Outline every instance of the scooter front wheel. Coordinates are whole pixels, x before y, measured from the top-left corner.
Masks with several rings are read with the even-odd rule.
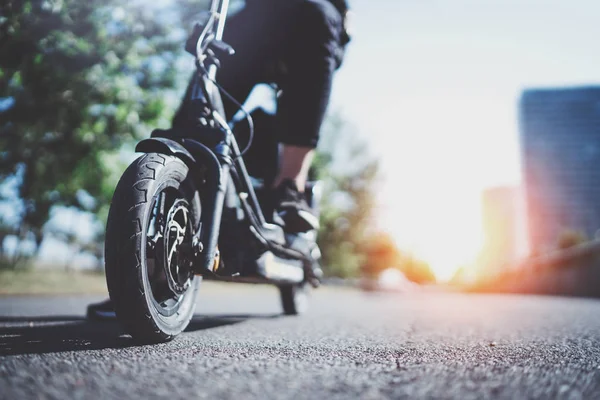
[[[176,157],[155,153],[150,153],[142,156],[131,164],[120,179],[115,191],[109,213],[106,232],[105,255],[107,286],[118,320],[135,340],[146,343],[154,343],[168,341],[183,331],[189,323],[194,313],[199,282],[201,278],[192,274],[191,261],[184,250],[191,247],[192,237],[199,226],[201,210],[200,198],[197,191],[188,175],[188,167]]]

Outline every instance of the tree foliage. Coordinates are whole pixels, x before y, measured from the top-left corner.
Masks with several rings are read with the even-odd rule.
[[[357,276],[365,255],[361,245],[368,238],[372,220],[372,213],[376,203],[375,194],[375,185],[379,167],[378,161],[369,154],[367,144],[343,119],[339,114],[332,114],[327,121],[318,154],[313,164],[312,177],[324,181],[324,192],[321,207],[321,228],[319,234],[319,245],[323,253],[323,263],[326,274],[330,276],[345,277]]]
[[[207,8],[208,0],[174,0],[166,10],[157,10],[156,5],[140,0],[127,2],[111,0],[8,0],[0,3],[0,207],[9,203],[12,215],[5,219],[0,208],[0,243],[8,235],[16,235],[22,239],[35,239],[38,249],[49,226],[46,222],[56,206],[93,212],[102,219],[123,166],[119,161],[118,153],[125,143],[131,143],[149,133],[149,127],[168,125],[168,119],[177,102],[170,103],[165,94],[187,78],[187,74],[178,74],[177,60],[181,57],[185,33],[199,13]],[[329,275],[350,276],[357,275],[363,255],[359,246],[367,236],[374,203],[374,184],[378,169],[378,162],[365,153],[366,144],[337,116],[332,116],[312,173],[325,181],[325,199],[322,206],[322,227],[319,240]],[[72,232],[50,225],[57,237],[73,243]],[[244,2],[231,0],[234,9]]]
[[[174,60],[181,47],[181,39],[170,34],[167,15],[160,16],[145,2],[127,2],[108,0],[8,0],[0,4],[0,181],[17,180],[17,196],[24,204],[13,229],[22,238],[33,236],[38,245],[43,237],[43,227],[53,206],[70,206],[95,212],[107,204],[114,186],[109,155],[127,140],[146,134],[146,124],[159,123],[168,113],[163,89],[174,87],[176,73]],[[94,202],[82,202],[82,190],[93,198]]]
[[[383,271],[391,268],[400,270],[405,275],[407,279],[420,284],[434,283],[436,280],[435,276],[429,265],[429,264],[398,248],[392,237],[387,233],[379,232],[370,236],[363,246],[365,255],[361,269],[364,276],[371,277],[376,277]]]

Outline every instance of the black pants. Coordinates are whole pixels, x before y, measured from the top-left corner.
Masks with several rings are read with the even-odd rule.
[[[342,16],[328,0],[247,0],[246,7],[236,15],[228,19],[224,34],[224,41],[233,46],[236,51],[235,56],[222,60],[222,66],[217,75],[218,82],[240,102],[244,101],[257,83],[276,83],[282,92],[277,105],[277,121],[280,143],[309,147],[317,147],[321,126],[329,100],[334,72],[341,64],[344,52]],[[188,92],[173,120],[173,127],[181,126],[190,111]],[[227,118],[231,119],[237,111],[236,105],[224,99]]]

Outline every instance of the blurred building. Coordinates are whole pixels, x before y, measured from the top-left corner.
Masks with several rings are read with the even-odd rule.
[[[592,238],[600,227],[600,87],[580,87],[578,88],[546,89],[527,90],[522,95],[520,103],[520,124],[523,174],[526,196],[530,246],[533,252],[543,252],[556,247],[557,239],[566,232],[579,232]]]
[[[505,268],[516,265],[516,261],[527,255],[528,251],[526,212],[523,192],[519,186],[503,186],[487,189],[482,194],[482,218],[484,241],[478,261],[478,267],[479,275],[493,275]]]

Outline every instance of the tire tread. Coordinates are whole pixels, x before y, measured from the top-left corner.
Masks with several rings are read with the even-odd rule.
[[[113,302],[118,320],[135,339],[147,343],[156,343],[171,340],[174,336],[163,332],[151,316],[144,291],[142,277],[143,270],[140,249],[143,243],[138,243],[143,239],[144,214],[147,210],[149,186],[156,180],[158,172],[170,162],[181,162],[173,156],[150,153],[142,156],[129,166],[121,178],[115,191],[108,218],[105,251],[107,285],[110,297]],[[131,221],[129,227],[123,221]]]

